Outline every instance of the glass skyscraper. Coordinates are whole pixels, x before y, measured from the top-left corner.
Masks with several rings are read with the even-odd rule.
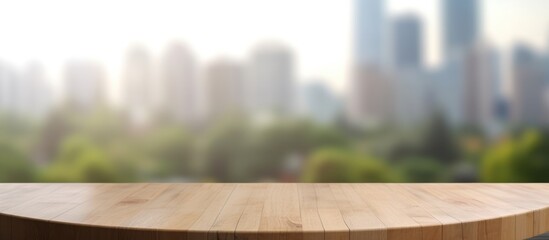
[[[476,40],[479,30],[478,0],[443,0],[443,43],[445,59],[457,52],[464,52],[468,48],[472,46]]]
[[[417,69],[421,67],[423,55],[422,40],[422,32],[420,19],[416,15],[409,14],[398,17],[392,21],[391,48],[391,59],[392,66],[396,69]]]
[[[384,0],[355,0],[355,39],[355,47],[354,52],[355,64],[362,65],[380,65],[384,63],[384,48],[385,50],[384,41],[384,17],[385,7]]]

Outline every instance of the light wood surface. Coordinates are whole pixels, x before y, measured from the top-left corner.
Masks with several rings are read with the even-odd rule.
[[[225,184],[203,183],[176,184],[149,183],[145,184],[0,184],[0,239],[47,240],[115,240],[130,239],[134,240],[233,239],[292,239],[358,240],[363,239],[382,240],[405,239],[417,240],[492,239],[523,239],[549,231],[549,184],[303,184],[285,183]]]

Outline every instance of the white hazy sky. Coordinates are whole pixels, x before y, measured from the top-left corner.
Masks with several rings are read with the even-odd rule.
[[[103,62],[109,70],[110,80],[114,82],[119,78],[119,73],[125,52],[131,44],[142,44],[149,48],[153,56],[158,56],[167,43],[175,39],[184,40],[194,51],[199,61],[203,63],[220,56],[230,56],[244,61],[252,46],[260,40],[277,39],[292,47],[297,52],[300,79],[324,79],[331,85],[340,90],[345,86],[351,50],[352,0],[109,0],[0,0],[0,59],[20,67],[33,59],[41,62],[46,66],[51,79],[58,80],[64,61],[75,58],[88,58]],[[549,39],[549,0],[479,0],[481,4],[483,37],[503,51],[518,39],[541,49]],[[388,0],[389,15],[413,12],[419,14],[424,19],[426,60],[429,65],[436,65],[439,59],[440,37],[440,0]]]

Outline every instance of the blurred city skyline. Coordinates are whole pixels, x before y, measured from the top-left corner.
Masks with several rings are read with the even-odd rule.
[[[55,1],[44,3],[25,0],[21,3],[6,3],[0,12],[0,28],[6,37],[0,43],[0,146],[0,181],[68,181],[101,182],[124,181],[305,181],[309,182],[474,181],[547,181],[549,150],[549,16],[543,11],[549,7],[548,0],[441,0],[263,1],[252,0],[156,1]]]
[[[296,52],[297,82],[305,82],[309,79],[321,80],[340,95],[347,90],[353,51],[353,1],[272,1],[264,3],[244,0],[228,1],[107,1],[28,1],[2,1],[0,11],[0,27],[3,31],[0,61],[20,69],[31,63],[41,63],[57,97],[61,94],[63,69],[69,60],[83,59],[96,61],[104,66],[109,90],[108,95],[117,103],[121,102],[120,85],[127,51],[136,45],[144,46],[154,58],[158,58],[172,41],[181,41],[188,45],[201,65],[220,58],[228,57],[240,61],[246,60],[254,46],[264,41],[274,40],[285,44]],[[505,65],[508,61],[512,45],[518,42],[527,43],[540,50],[546,49],[549,38],[549,17],[542,12],[549,7],[549,2],[542,0],[478,0],[480,15],[479,23],[480,38],[501,51]],[[386,15],[388,19],[405,14],[417,15],[423,27],[422,38],[424,62],[429,68],[439,65],[442,58],[441,30],[442,18],[440,0],[386,0]],[[507,83],[508,74],[503,77]]]

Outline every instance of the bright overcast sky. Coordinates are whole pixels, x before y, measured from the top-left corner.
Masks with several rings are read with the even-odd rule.
[[[327,0],[85,0],[0,0],[0,60],[20,66],[31,60],[37,60],[45,64],[52,78],[58,78],[58,73],[66,60],[74,58],[90,58],[103,62],[109,70],[112,81],[117,79],[124,54],[129,45],[137,43],[147,46],[155,57],[168,43],[176,38],[184,41],[192,48],[202,63],[219,56],[227,56],[243,60],[251,47],[260,40],[277,39],[292,47],[297,52],[300,79],[321,78],[340,90],[344,86],[351,48],[351,0]],[[501,48],[507,48],[513,41],[522,40],[542,49],[549,40],[549,0],[484,0],[482,4],[483,14],[483,35],[492,43]],[[427,62],[434,66],[439,58],[440,23],[439,0],[388,0],[389,15],[414,11],[424,19]]]

